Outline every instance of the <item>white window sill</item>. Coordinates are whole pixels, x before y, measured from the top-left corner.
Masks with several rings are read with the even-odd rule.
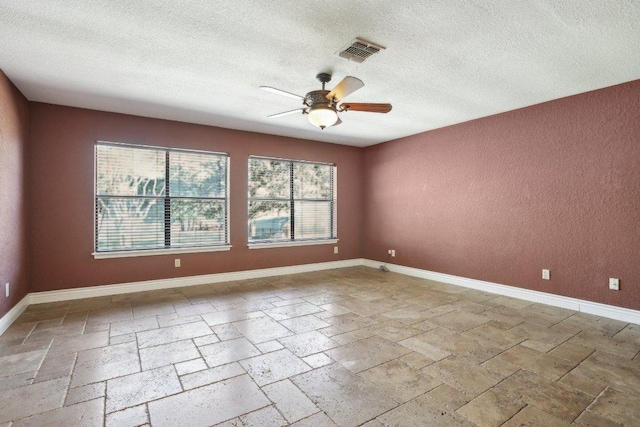
[[[183,248],[163,249],[137,250],[126,251],[96,252],[92,253],[94,259],[102,259],[117,258],[151,256],[190,253],[200,253],[209,252],[228,251],[233,247],[230,245],[220,245],[222,246],[202,247]]]
[[[321,240],[311,240],[291,241],[269,242],[262,242],[250,243],[247,245],[249,249],[261,249],[276,248],[285,247],[308,246],[313,245],[334,244],[338,243],[339,239],[325,239]]]

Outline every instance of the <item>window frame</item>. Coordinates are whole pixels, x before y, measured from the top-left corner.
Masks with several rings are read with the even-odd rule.
[[[230,205],[230,157],[228,153],[203,150],[189,149],[117,142],[101,140],[96,140],[94,144],[94,180],[93,208],[94,214],[93,235],[94,239],[92,256],[96,259],[148,256],[176,254],[227,251],[231,249],[230,238]],[[132,196],[122,196],[110,194],[98,194],[98,146],[111,146],[144,150],[149,150],[165,153],[165,194],[161,196],[142,196],[145,198],[154,199],[164,204],[164,247],[143,248],[139,247],[134,247],[130,249],[98,250],[98,198],[103,197],[119,198]],[[188,200],[186,199],[215,200],[224,201],[225,242],[218,244],[170,246],[172,214],[171,209],[167,209],[172,200]],[[225,158],[225,189],[223,197],[202,197],[176,196],[172,197],[169,190],[171,183],[169,179],[171,167],[169,160],[171,152],[203,154],[217,156]]]
[[[329,244],[336,244],[339,240],[337,234],[337,163],[304,160],[281,158],[268,156],[250,155],[247,162],[247,245],[249,249],[259,249],[316,245]],[[294,225],[291,231],[291,239],[271,239],[251,240],[249,213],[250,205],[253,201],[257,202],[264,201],[285,201],[290,202],[289,223]],[[289,198],[252,198],[249,193],[251,173],[251,160],[255,159],[290,163],[290,167]],[[309,201],[313,202],[326,201],[330,202],[330,214],[331,230],[330,237],[314,238],[295,238],[295,202],[302,202]],[[294,186],[295,182],[294,172],[295,164],[306,164],[326,166],[331,166],[330,185],[330,189],[331,199],[296,198]]]

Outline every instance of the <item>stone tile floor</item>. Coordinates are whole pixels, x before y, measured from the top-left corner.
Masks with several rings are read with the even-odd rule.
[[[0,426],[74,425],[95,426],[336,426],[564,426],[568,425],[597,426],[640,425],[640,326],[364,267],[329,271],[104,297],[31,306],[0,338]]]

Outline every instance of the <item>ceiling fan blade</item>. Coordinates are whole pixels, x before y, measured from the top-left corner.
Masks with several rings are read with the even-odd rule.
[[[260,89],[273,93],[285,96],[299,100],[304,100],[304,97],[288,92],[278,89],[272,87],[264,86],[260,86]]]
[[[342,103],[340,106],[340,111],[357,111],[368,112],[383,113],[387,113],[392,110],[392,105],[387,103]]]
[[[300,108],[298,109],[292,110],[274,114],[267,116],[267,118],[276,118],[297,113],[303,113],[305,109],[304,108]]]
[[[364,83],[359,79],[351,76],[347,76],[327,94],[326,98],[331,101],[338,102],[347,96],[364,86]]]

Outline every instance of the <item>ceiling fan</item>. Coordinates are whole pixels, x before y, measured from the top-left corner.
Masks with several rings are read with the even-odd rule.
[[[337,113],[349,111],[359,111],[366,112],[385,113],[389,112],[392,108],[391,104],[385,103],[339,103],[346,97],[365,85],[360,79],[351,76],[347,76],[330,91],[325,89],[325,84],[329,82],[332,76],[327,73],[320,73],[316,77],[322,84],[322,89],[308,92],[305,97],[271,87],[263,86],[259,88],[266,91],[290,97],[295,99],[302,100],[303,107],[297,109],[271,115],[267,118],[275,118],[298,113],[306,114],[311,123],[323,130],[327,127],[338,125],[342,122]]]

